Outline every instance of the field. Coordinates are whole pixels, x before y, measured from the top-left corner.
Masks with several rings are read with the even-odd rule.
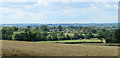
[[[116,46],[87,46],[80,44],[64,44],[52,43],[48,43],[32,42],[16,41],[12,41],[2,40],[2,50],[3,54],[1,55],[6,56],[118,56],[118,47]]]
[[[99,40],[95,38],[91,39],[89,41],[89,39],[77,40],[66,40],[54,41],[40,41],[38,42],[47,43],[65,43],[76,42],[76,43],[79,42],[77,43],[82,42],[87,42],[85,43],[90,42],[94,42],[92,43],[96,42],[100,43],[101,41],[102,40]],[[104,44],[105,42],[105,40],[102,41]]]

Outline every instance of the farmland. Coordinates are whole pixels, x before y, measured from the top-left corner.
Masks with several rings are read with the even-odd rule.
[[[66,40],[54,41],[40,41],[38,42],[45,43],[65,43],[74,42],[78,43],[77,42],[79,43],[82,42],[80,43],[85,42],[83,43],[87,42],[85,43],[89,42],[94,43],[95,42],[100,43],[101,41],[101,40],[97,40],[96,38],[94,39],[89,39],[77,40]],[[105,40],[104,40],[101,42],[105,43]]]
[[[3,56],[118,56],[118,47],[116,46],[86,46],[78,44],[66,44],[50,43],[46,43],[32,42],[16,41],[2,40],[2,48]]]
[[[15,0],[10,1],[6,0],[2,0],[4,1],[1,1],[1,5],[0,9],[2,14],[1,13],[1,18],[2,20],[0,24],[0,41],[2,41],[0,46],[2,46],[0,48],[3,56],[118,56],[118,49],[120,45],[120,28],[118,20],[119,17],[118,12],[119,9],[118,4],[119,1],[97,1],[91,0],[91,2],[87,1],[71,0],[56,0],[52,1],[44,0],[19,0],[21,1]]]
[[[99,27],[79,26],[69,26],[65,27],[60,25],[56,27],[55,26],[51,26],[44,25],[40,26],[35,26],[34,28],[30,26],[26,27],[21,27],[19,28],[15,26],[9,27],[2,27],[2,48],[3,56],[117,56],[118,54],[118,44],[116,43],[120,42],[117,40],[120,38],[118,34],[119,34],[120,30],[119,32],[120,29],[118,29],[114,27],[104,26],[105,27]],[[108,28],[105,28],[106,27]],[[114,28],[114,31],[113,29]]]

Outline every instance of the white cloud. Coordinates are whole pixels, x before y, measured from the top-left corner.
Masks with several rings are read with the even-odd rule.
[[[12,13],[9,17],[13,19],[20,20],[42,20],[40,19],[44,17],[44,13],[36,13],[26,12],[19,10],[17,11],[13,14]]]
[[[70,9],[68,10],[63,10],[64,15],[70,17],[68,16],[72,17],[76,17],[77,16],[76,12],[79,10],[75,9]]]
[[[112,6],[106,2],[103,3],[106,8],[111,8]]]
[[[44,13],[36,13],[30,12],[26,12],[20,9],[6,8],[4,8],[0,7],[1,15],[0,16],[2,16],[2,19],[7,19],[20,20],[35,20],[33,19],[37,20],[41,20],[39,19],[43,18]],[[5,14],[5,15],[4,16],[4,14]]]
[[[40,0],[38,0],[36,4],[32,5],[35,6],[37,6],[41,4],[43,2]]]
[[[17,24],[22,23],[42,23],[40,22],[16,22]]]
[[[0,0],[0,2],[34,2],[38,1],[51,2],[119,2],[119,0]]]
[[[113,5],[117,10],[118,8],[118,3],[117,5]]]
[[[93,9],[96,9],[96,5],[95,7],[94,3],[92,3],[91,6]]]
[[[41,0],[38,0],[36,4],[30,5],[26,5],[23,7],[27,8],[31,8],[39,6],[45,6],[45,7],[49,5],[49,3],[45,1]]]
[[[24,9],[22,8],[17,9],[15,8],[2,8],[1,6],[0,10],[1,12],[6,13],[12,13],[6,17],[8,18],[6,19],[18,20],[19,22],[19,20],[23,21],[23,24],[25,20],[29,20],[28,21],[32,20],[34,22],[29,22],[32,23],[38,23],[36,22],[35,21],[39,20],[37,21],[44,22],[48,22],[47,18],[48,19],[51,19],[51,18],[57,21],[58,18],[65,17],[61,19],[65,19],[66,20],[69,16],[69,19],[73,18],[85,21],[86,17],[90,19],[87,21],[92,22],[92,21],[96,22],[94,21],[99,22],[104,22],[111,21],[113,20],[111,19],[115,19],[115,15],[111,16],[111,12],[108,12],[103,9],[106,7],[100,8],[96,6],[98,5],[94,4],[91,4],[91,7],[83,8],[75,8],[63,10],[54,11],[50,10],[43,10],[39,12],[40,11],[36,12],[32,12],[32,9],[28,10],[31,12],[24,11]],[[44,2],[44,3],[40,1],[38,1],[38,3],[32,5],[28,5],[27,4],[28,9],[30,7],[36,7],[42,5],[47,5],[45,6],[49,5],[48,2]],[[113,6],[106,3],[104,4],[110,5],[105,7]],[[81,19],[81,17],[85,17],[85,19]],[[118,5],[112,5],[115,7]],[[35,9],[38,10],[39,10],[39,8]],[[26,6],[26,5],[22,5],[22,6]],[[107,20],[110,18],[111,20]],[[106,20],[104,21],[104,19],[108,19]],[[114,11],[113,15],[115,13]],[[102,20],[99,19],[101,18]],[[97,19],[99,20],[94,20]],[[55,17],[56,15],[56,19]],[[49,20],[51,21],[53,20]],[[53,22],[55,22],[54,20]]]

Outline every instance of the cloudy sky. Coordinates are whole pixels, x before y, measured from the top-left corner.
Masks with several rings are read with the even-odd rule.
[[[22,23],[46,23],[44,24],[49,23],[47,24],[52,23],[117,23],[118,21],[118,3],[116,2],[48,2],[40,0],[39,1],[27,2],[29,1],[15,2],[5,2],[1,3],[0,12],[1,10],[1,15],[0,15],[2,18],[2,24],[7,24],[5,23],[9,24]]]

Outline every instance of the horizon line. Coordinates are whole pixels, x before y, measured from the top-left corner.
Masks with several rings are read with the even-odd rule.
[[[6,23],[9,24],[107,24],[105,23]],[[113,24],[111,23],[106,23],[109,24]],[[115,23],[115,22],[114,21],[114,23]]]

